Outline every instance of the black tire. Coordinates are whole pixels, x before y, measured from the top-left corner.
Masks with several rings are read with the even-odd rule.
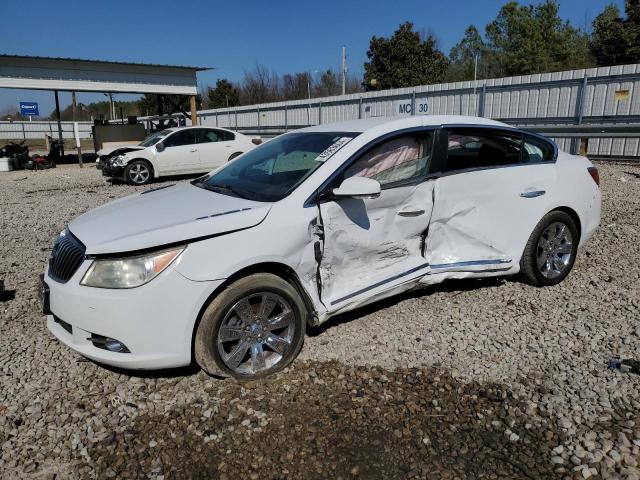
[[[230,156],[228,160],[229,162],[241,155],[244,153],[242,152],[235,152]]]
[[[280,277],[267,273],[256,273],[240,279],[225,288],[208,306],[203,314],[196,332],[194,348],[196,361],[201,368],[210,375],[222,377],[232,377],[241,381],[257,380],[272,374],[286,367],[296,358],[302,347],[305,334],[307,313],[305,305],[296,288]],[[240,338],[228,341],[229,343],[238,342],[228,348],[228,344],[219,345],[219,334],[224,322],[233,317],[236,306],[249,298],[272,294],[283,299],[290,309],[291,314],[290,325],[285,329],[290,339],[281,355],[275,350],[270,350],[268,344],[262,357],[267,356],[273,364],[264,363],[265,368],[254,371],[242,371],[242,365],[254,365],[253,348],[249,347],[241,356],[247,360],[233,369],[223,360],[220,350],[229,355],[244,342],[255,346],[263,340]],[[258,311],[259,305],[251,306],[254,319],[251,328],[241,320],[243,327],[236,324],[232,328],[248,330],[241,335],[255,335],[252,329],[255,324],[260,323]],[[264,349],[265,341],[259,349]],[[275,334],[284,337],[282,333]],[[266,332],[269,337],[271,332]]]
[[[556,285],[564,280],[571,270],[575,262],[579,240],[578,229],[573,219],[567,213],[560,211],[552,211],[543,217],[534,229],[525,247],[520,263],[520,276],[522,281],[531,285],[539,287]],[[558,241],[557,248],[550,244],[547,248],[540,245],[548,242],[551,235],[547,229],[553,229],[559,234],[560,228],[556,225],[564,225],[570,236],[570,246],[565,237],[565,242]],[[541,267],[538,262],[546,257],[547,261]],[[568,252],[561,255],[554,252],[560,250]],[[556,268],[556,264],[565,266]],[[551,256],[555,260],[548,260]],[[551,239],[552,244],[556,239]],[[552,268],[547,268],[550,264]]]
[[[149,184],[153,177],[153,169],[150,163],[144,160],[135,160],[126,165],[124,176],[125,181],[129,184],[138,186]]]

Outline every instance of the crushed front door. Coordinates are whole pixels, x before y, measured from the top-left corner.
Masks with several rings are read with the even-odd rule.
[[[409,136],[408,147],[405,138],[391,140],[374,151],[361,163],[355,161],[353,169],[346,171],[346,176],[358,175],[376,179],[384,186],[379,197],[369,199],[349,198],[324,201],[318,205],[323,231],[323,243],[320,267],[321,298],[326,307],[331,311],[398,285],[426,273],[428,266],[423,255],[424,241],[431,214],[434,181],[425,179],[431,152],[433,133]]]

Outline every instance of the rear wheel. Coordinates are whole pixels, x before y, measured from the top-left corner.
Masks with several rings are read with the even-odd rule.
[[[135,185],[144,185],[150,182],[152,175],[152,170],[150,165],[148,162],[141,160],[137,160],[128,164],[125,170],[124,177],[128,184]]]
[[[525,282],[535,286],[549,286],[557,284],[564,280],[571,270],[575,261],[579,239],[577,228],[574,221],[567,213],[559,211],[553,211],[543,217],[532,233],[525,248],[520,264],[522,277]]]
[[[208,373],[219,376],[231,376],[240,380],[250,380],[262,378],[284,368],[292,362],[300,351],[304,340],[306,311],[304,303],[296,289],[280,277],[265,272],[248,276],[233,283],[217,296],[206,309],[196,332],[195,345],[196,362]]]

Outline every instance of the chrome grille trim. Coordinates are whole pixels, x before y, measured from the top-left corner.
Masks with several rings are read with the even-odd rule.
[[[65,283],[73,276],[84,260],[86,248],[79,240],[68,231],[66,231],[65,235],[61,236],[54,245],[49,262],[49,269],[48,276],[59,283]]]

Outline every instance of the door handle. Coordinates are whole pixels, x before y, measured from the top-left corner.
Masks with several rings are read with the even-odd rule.
[[[402,210],[397,213],[399,216],[406,217],[416,217],[424,214],[425,213],[425,209],[420,209],[418,210]]]
[[[190,149],[189,152],[195,152],[198,150],[196,149]]]
[[[541,196],[545,194],[547,192],[544,190],[530,190],[532,191],[527,191],[520,193],[520,197],[527,198],[533,198]]]

